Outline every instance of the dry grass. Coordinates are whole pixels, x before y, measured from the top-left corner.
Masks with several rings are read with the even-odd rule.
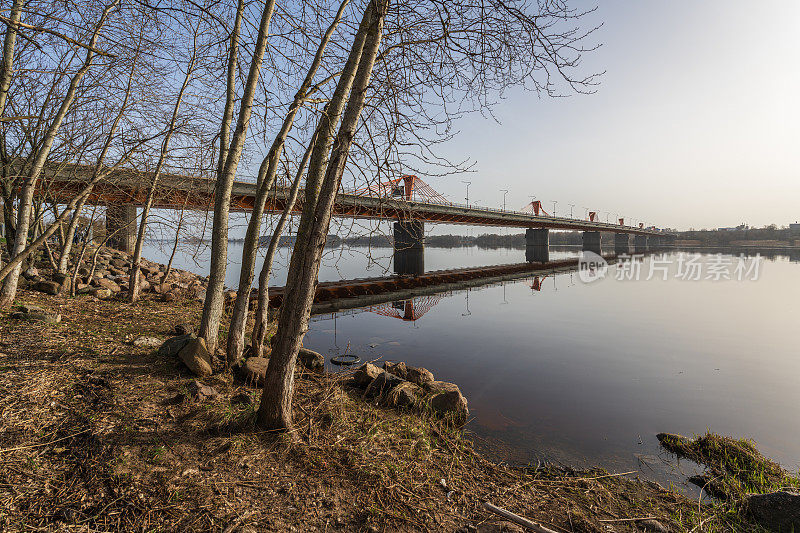
[[[23,291],[18,301],[61,311],[63,323],[51,325],[0,318],[0,414],[0,526],[1,530],[205,531],[229,528],[264,531],[447,531],[495,520],[481,506],[486,500],[558,530],[579,532],[638,531],[639,518],[656,517],[675,531],[704,530],[749,531],[735,518],[717,518],[695,503],[650,483],[644,483],[600,471],[576,472],[553,468],[527,470],[496,464],[476,453],[461,431],[429,417],[374,406],[345,384],[341,376],[306,373],[298,375],[294,409],[297,437],[294,441],[260,431],[251,424],[259,394],[221,373],[204,381],[221,393],[213,400],[198,401],[186,395],[193,378],[171,361],[125,343],[138,333],[166,338],[176,322],[198,323],[200,303],[143,301],[133,306],[120,301],[98,301],[86,296],[68,299]],[[232,404],[231,397],[245,391],[254,402]]]

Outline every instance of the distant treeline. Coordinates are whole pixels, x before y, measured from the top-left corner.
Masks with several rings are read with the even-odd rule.
[[[791,230],[787,228],[778,228],[774,225],[761,228],[726,230],[695,230],[680,232],[676,232],[678,241],[691,241],[695,244],[713,246],[733,246],[756,241],[763,242],[768,241],[772,244],[794,245],[796,241],[800,239],[800,232]]]

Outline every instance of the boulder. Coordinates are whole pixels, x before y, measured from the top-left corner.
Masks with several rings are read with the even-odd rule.
[[[253,386],[262,386],[264,382],[267,367],[269,361],[267,358],[259,357],[251,357],[244,362],[239,371],[239,377],[247,384]]]
[[[800,493],[785,490],[764,494],[753,494],[748,496],[745,501],[745,505],[748,512],[759,524],[768,529],[776,531],[800,531]]]
[[[185,334],[169,338],[162,343],[158,351],[158,355],[169,357],[176,357],[178,354],[186,345],[190,341],[195,337],[189,334]]]
[[[30,279],[35,278],[39,276],[39,272],[37,268],[33,266],[31,266],[25,270],[22,274],[26,279]]]
[[[408,366],[407,371],[406,379],[411,382],[421,386],[423,386],[428,383],[432,383],[434,380],[434,375],[428,370],[424,368],[420,367],[416,367]]]
[[[190,393],[192,397],[199,400],[210,399],[216,398],[220,394],[217,390],[210,386],[204,384],[196,380],[194,380],[188,387]]]
[[[408,370],[406,364],[403,362],[392,362],[388,361],[383,363],[383,369],[388,372],[393,374],[403,379],[407,379],[407,374]]]
[[[60,323],[62,318],[60,314],[43,311],[34,311],[26,314],[28,319],[41,321],[50,324],[56,324]]]
[[[151,284],[146,280],[142,277],[140,280],[139,287],[142,292],[144,292],[150,289],[151,288]]]
[[[359,367],[353,375],[353,379],[356,385],[362,388],[366,387],[382,372],[378,367],[371,363],[366,363]]]
[[[194,329],[193,325],[186,323],[180,323],[175,325],[174,330],[175,335],[190,335],[194,333]]]
[[[140,335],[133,339],[132,343],[134,347],[145,348],[156,348],[161,346],[163,342],[159,339],[151,336],[142,336]]]
[[[106,278],[101,278],[97,280],[97,286],[107,289],[114,293],[120,292],[120,286],[115,282],[110,279]]]
[[[92,290],[92,294],[97,298],[103,300],[111,298],[112,294],[112,291],[106,288],[97,288]]]
[[[298,354],[298,361],[306,368],[312,370],[322,369],[324,367],[325,359],[322,355],[317,352],[301,347]]]
[[[23,313],[42,312],[44,311],[41,307],[33,305],[28,305],[24,304],[19,306],[18,305],[18,310]]]
[[[404,381],[392,389],[384,398],[384,405],[391,407],[415,407],[420,401],[424,393],[421,387],[408,381]]]
[[[365,392],[366,396],[371,397],[382,396],[389,393],[392,389],[404,381],[396,375],[383,371],[369,384]]]
[[[195,337],[190,339],[182,349],[178,353],[178,357],[196,376],[204,377],[212,374],[211,357],[206,347],[205,339]]]
[[[454,391],[460,394],[460,390],[457,385],[448,382],[440,381],[432,381],[424,384],[425,390],[432,394],[437,394],[445,392],[452,392]]]
[[[460,392],[456,386],[456,390],[447,391],[436,394],[430,399],[430,406],[436,413],[446,418],[451,418],[456,421],[461,422],[465,421],[469,414],[466,398]]]
[[[32,286],[32,289],[46,294],[53,295],[57,295],[60,290],[60,284],[53,281],[39,281]]]

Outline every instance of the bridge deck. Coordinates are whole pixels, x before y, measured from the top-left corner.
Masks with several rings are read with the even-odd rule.
[[[414,219],[442,223],[524,228],[548,228],[581,231],[598,231],[644,235],[665,236],[665,232],[644,228],[562,217],[538,216],[524,212],[452,204],[411,201],[399,198],[365,196],[342,192],[337,195],[334,210],[334,216],[373,219]],[[212,209],[215,181],[210,179],[162,173],[154,203],[156,208]],[[110,178],[96,185],[87,203],[102,205],[143,204],[147,195],[145,184],[149,183],[146,173],[126,169],[115,172]],[[44,193],[56,200],[68,200],[83,187],[91,175],[92,168],[73,165],[55,165],[45,171]],[[255,200],[256,184],[247,182],[234,182],[230,208],[235,211],[252,210]],[[266,208],[270,212],[283,211],[289,196],[289,188],[279,187],[271,191]],[[301,192],[295,211],[301,211],[303,196]]]

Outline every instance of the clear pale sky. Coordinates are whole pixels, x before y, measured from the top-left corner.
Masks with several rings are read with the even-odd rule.
[[[463,201],[465,187],[461,180],[471,180],[470,199],[484,206],[502,206],[502,188],[509,189],[508,208],[521,208],[536,194],[549,211],[558,200],[557,214],[568,214],[570,202],[576,204],[575,214],[583,217],[584,207],[619,215],[664,227],[683,229],[731,226],[744,222],[757,227],[772,223],[785,225],[800,218],[800,0],[765,0],[753,3],[742,0],[602,0],[591,20],[605,24],[594,37],[603,46],[585,58],[586,71],[606,71],[596,94],[559,99],[539,99],[534,92],[512,91],[494,111],[501,124],[477,115],[459,121],[460,135],[445,148],[452,159],[472,158],[477,164],[472,175],[429,180],[432,186],[452,199]]]

